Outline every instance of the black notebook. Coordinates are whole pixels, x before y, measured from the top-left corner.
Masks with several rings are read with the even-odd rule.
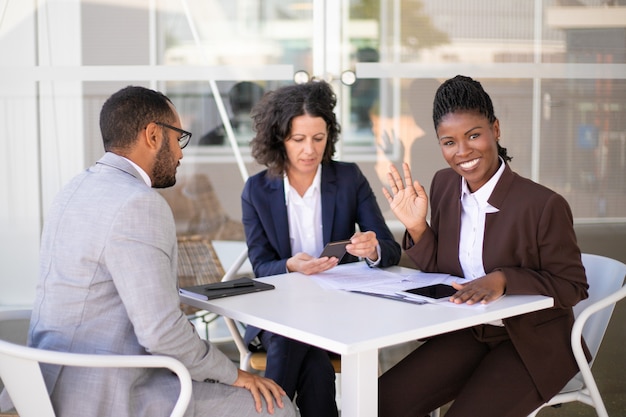
[[[179,291],[180,294],[199,299],[206,300],[262,291],[269,290],[276,288],[272,285],[249,278],[240,278],[234,280],[209,284],[180,288]]]

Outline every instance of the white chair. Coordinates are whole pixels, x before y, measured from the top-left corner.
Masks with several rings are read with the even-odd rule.
[[[40,368],[39,363],[47,363],[68,366],[93,367],[144,368],[168,368],[178,376],[181,386],[179,396],[171,413],[171,417],[183,416],[188,406],[192,392],[192,385],[190,373],[182,363],[171,357],[151,355],[109,355],[81,354],[43,350],[0,340],[0,377],[20,417],[54,417],[55,415]],[[0,327],[12,321],[30,319],[31,310],[14,310],[12,311],[0,311]]]
[[[574,313],[576,318],[573,328],[571,338],[572,349],[580,370],[580,372],[555,396],[528,416],[535,417],[543,407],[578,401],[594,407],[599,417],[609,417],[591,370],[592,366],[609,323],[615,304],[620,300],[626,297],[626,288],[623,284],[626,273],[626,265],[619,261],[598,255],[582,254],[582,260],[585,267],[589,286],[589,298],[578,303],[574,308]],[[592,356],[592,360],[588,364],[581,343],[581,334],[585,340]]]
[[[580,371],[575,377],[571,379],[561,391],[550,400],[531,413],[528,417],[535,417],[540,410],[547,406],[553,406],[568,402],[578,401],[594,407],[599,417],[609,417],[590,368],[596,356],[608,325],[615,305],[618,301],[626,297],[626,288],[623,284],[626,273],[626,265],[619,261],[602,256],[584,253],[581,258],[585,268],[589,287],[589,297],[577,304],[574,308],[575,322],[572,330],[571,339],[572,350],[578,364]],[[587,363],[581,343],[581,334],[584,338],[592,357],[591,362]],[[441,411],[437,409],[431,413],[431,417],[439,417]]]

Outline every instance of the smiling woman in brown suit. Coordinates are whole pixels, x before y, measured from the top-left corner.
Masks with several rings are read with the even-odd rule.
[[[539,294],[554,297],[554,308],[523,315],[431,338],[382,376],[379,381],[379,416],[423,416],[454,399],[446,417],[502,417],[525,416],[559,391],[578,370],[570,348],[570,334],[574,319],[571,307],[587,296],[587,282],[574,230],[571,210],[562,196],[513,172],[508,163],[511,159],[500,145],[500,126],[490,98],[479,83],[467,77],[458,76],[441,84],[435,96],[433,118],[438,140],[444,158],[451,167],[435,173],[430,190],[431,223],[426,222],[429,200],[418,180],[413,181],[408,165],[403,165],[403,178],[393,165],[389,174],[389,190],[383,190],[393,212],[406,228],[403,247],[418,269],[429,272],[442,272],[465,278],[454,285],[458,292],[449,301],[456,303],[488,303],[505,294]]]

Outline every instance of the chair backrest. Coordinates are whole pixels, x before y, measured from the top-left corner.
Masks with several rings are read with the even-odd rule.
[[[224,269],[209,238],[201,235],[178,236],[178,281],[180,287],[185,287],[213,283],[221,281],[225,273]],[[183,304],[180,305],[186,315],[192,314],[200,309]]]
[[[244,240],[245,236],[242,222],[231,218],[218,197],[211,180],[206,174],[196,173],[190,176],[179,175],[175,186],[163,189],[159,189],[159,193],[164,197],[171,207],[177,222],[177,233],[188,235],[195,234],[202,234],[213,240]]]
[[[38,415],[42,417],[51,417],[55,415],[53,410],[38,362],[22,357],[21,353],[24,346],[13,343],[6,340],[15,340],[26,341],[27,323],[30,319],[31,310],[0,311],[0,334],[2,338],[0,342],[0,377],[16,409],[24,417]]]
[[[626,265],[623,263],[614,259],[598,255],[584,253],[582,256],[582,261],[585,268],[589,287],[589,297],[577,304],[574,308],[574,313],[576,317],[587,307],[608,296],[616,292],[622,288],[626,274]],[[597,312],[589,317],[583,330],[583,336],[594,360],[609,323],[615,304],[613,303],[602,310]]]
[[[171,413],[171,417],[181,417],[185,413],[192,394],[192,385],[190,373],[182,363],[171,357],[152,355],[105,355],[85,354],[51,351],[29,347],[4,340],[0,340],[0,377],[11,400],[20,417],[54,417],[55,415],[39,364],[48,363],[69,366],[94,367],[155,368],[167,368],[176,374],[179,379],[181,388],[178,399]],[[0,334],[6,335],[5,327],[12,325],[17,320],[23,321],[30,318],[31,310],[17,310],[13,311],[0,311]]]

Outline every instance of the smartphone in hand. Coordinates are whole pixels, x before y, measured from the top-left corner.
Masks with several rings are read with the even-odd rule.
[[[336,257],[340,262],[346,252],[346,245],[350,243],[350,240],[343,240],[341,241],[329,242],[324,248],[322,252],[319,257]]]

